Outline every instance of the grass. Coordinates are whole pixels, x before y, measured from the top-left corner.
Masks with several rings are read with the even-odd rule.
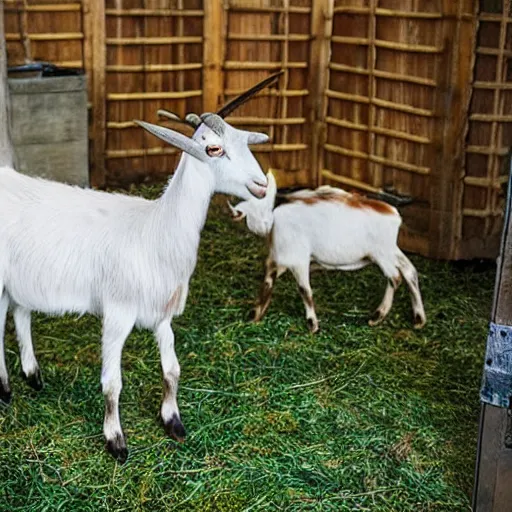
[[[165,437],[158,419],[161,385],[158,353],[150,332],[133,331],[123,354],[124,389],[121,399],[121,413],[130,451],[128,462],[121,467],[103,451],[102,432],[103,399],[100,390],[100,323],[96,318],[68,316],[58,319],[35,314],[32,329],[45,384],[43,392],[35,393],[22,382],[12,320],[7,327],[7,356],[14,396],[10,407],[0,407],[0,511],[178,510],[183,511],[450,511],[469,511],[479,412],[479,387],[494,279],[494,268],[478,269],[412,257],[418,270],[429,322],[421,332],[412,330],[410,303],[404,286],[400,289],[389,317],[382,326],[371,328],[365,323],[371,311],[379,302],[386,283],[373,267],[355,273],[317,272],[311,277],[322,331],[313,337],[308,333],[301,301],[292,278],[286,274],[278,281],[269,314],[259,326],[245,322],[259,285],[265,251],[264,243],[233,223],[218,204],[211,207],[185,314],[173,322],[182,374],[179,397],[182,416],[189,435],[182,446]],[[138,188],[148,196],[156,192],[152,188]]]

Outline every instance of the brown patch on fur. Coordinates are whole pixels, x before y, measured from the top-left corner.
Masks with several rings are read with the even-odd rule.
[[[175,291],[168,302],[165,307],[165,311],[169,313],[170,313],[175,310],[180,300],[182,291],[182,287],[180,285]]]
[[[382,214],[395,214],[396,212],[394,208],[386,202],[368,198],[357,193],[332,192],[326,191],[321,191],[316,193],[313,190],[311,196],[287,196],[288,202],[303,202],[304,204],[311,205],[317,204],[323,201],[327,201],[344,203],[351,208],[358,208],[371,209]]]

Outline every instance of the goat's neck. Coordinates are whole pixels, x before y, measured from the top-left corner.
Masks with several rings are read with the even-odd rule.
[[[163,230],[171,237],[173,243],[184,243],[192,249],[197,250],[200,234],[205,222],[210,201],[214,191],[214,177],[212,171],[203,163],[191,156],[183,153],[177,168],[164,193],[157,202],[157,208],[158,216],[165,226]],[[187,249],[182,246],[182,250]]]

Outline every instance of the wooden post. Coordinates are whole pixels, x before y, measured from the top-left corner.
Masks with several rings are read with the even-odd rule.
[[[106,38],[105,5],[104,0],[84,0],[84,25],[86,32],[86,47],[84,52],[86,63],[90,60],[91,66],[89,76],[92,83],[91,87],[92,119],[91,127],[92,135],[92,155],[90,179],[92,187],[104,187],[106,180],[105,158],[106,154],[106,93],[105,89],[106,83]]]
[[[443,39],[444,51],[442,55],[441,66],[445,71],[437,85],[436,100],[436,123],[433,130],[433,158],[430,181],[431,203],[429,255],[435,258],[454,258],[460,235],[458,231],[460,227],[459,218],[462,207],[462,177],[464,166],[466,133],[468,129],[468,115],[470,103],[471,84],[473,76],[474,53],[476,37],[476,2],[473,6],[472,18],[463,17],[463,8],[465,4],[463,0],[443,0]]]
[[[330,58],[330,38],[332,34],[334,0],[315,0],[312,4],[311,33],[313,38],[310,51],[309,84],[309,97],[308,104],[309,108],[308,119],[310,129],[311,169],[313,186],[321,185],[322,179],[324,145],[327,135],[327,126],[325,121],[327,105],[326,91],[329,81],[328,65]]]
[[[484,403],[482,406],[473,498],[473,512],[509,512],[512,507],[512,448],[510,448],[511,420],[509,409]],[[495,324],[512,326],[512,223],[510,216],[512,205],[512,159],[511,162],[511,173],[508,192],[507,211],[503,230],[501,252],[498,260],[492,320]],[[486,360],[486,365],[493,362]],[[512,367],[507,370],[512,373]]]
[[[223,89],[223,69],[224,53],[226,32],[225,28],[225,9],[222,0],[204,0],[203,36],[203,112],[213,112],[217,111],[220,104],[221,96]]]
[[[7,62],[6,45],[4,27],[4,9],[3,0],[0,0],[0,166],[14,166],[14,154],[10,136],[10,98],[7,79]]]

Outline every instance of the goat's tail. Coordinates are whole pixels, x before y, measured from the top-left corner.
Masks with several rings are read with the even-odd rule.
[[[244,201],[233,206],[228,202],[233,220],[239,222],[246,218],[248,229],[257,235],[264,237],[269,235],[272,229],[274,219],[273,212],[277,191],[277,187],[275,179],[271,171],[267,172],[267,191],[265,197],[261,199],[252,199]]]

